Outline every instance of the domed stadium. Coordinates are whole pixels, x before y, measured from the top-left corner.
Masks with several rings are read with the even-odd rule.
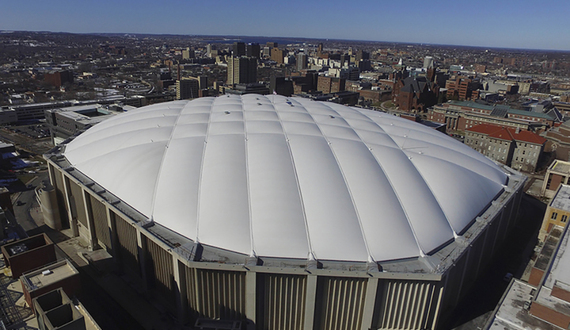
[[[174,312],[181,322],[193,325],[202,320],[235,320],[252,329],[432,329],[449,312],[473,282],[515,222],[524,177],[517,172],[497,164],[472,149],[438,131],[386,113],[301,98],[252,95],[233,95],[163,103],[144,107],[111,118],[66,141],[46,156],[55,192],[52,205],[61,216],[53,222],[86,239],[93,249],[106,249],[132,278],[139,278],[151,294]]]

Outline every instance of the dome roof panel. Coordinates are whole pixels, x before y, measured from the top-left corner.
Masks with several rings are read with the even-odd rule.
[[[75,168],[154,221],[203,244],[247,255],[289,258],[308,258],[361,262],[390,260],[414,257],[431,252],[453,239],[455,233],[462,233],[474,219],[502,190],[507,178],[503,170],[477,152],[440,133],[410,121],[379,112],[347,107],[342,105],[274,95],[225,96],[163,103],[141,108],[109,119],[93,127],[67,144],[64,154]]]

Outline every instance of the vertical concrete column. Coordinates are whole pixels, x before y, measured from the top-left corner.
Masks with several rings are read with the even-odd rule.
[[[110,207],[106,207],[106,214],[108,226],[110,233],[111,243],[112,247],[109,247],[112,252],[112,254],[116,263],[119,261],[118,258],[118,237],[116,225],[116,220],[114,214],[109,208]]]
[[[99,248],[97,239],[93,217],[91,210],[91,206],[90,197],[89,193],[82,188],[82,192],[84,201],[85,212],[87,220],[89,233],[89,251],[93,251]]]
[[[465,274],[466,274],[468,270],[468,266],[470,265],[469,260],[471,252],[472,246],[468,246],[467,248],[467,252],[463,254],[462,258],[465,258],[465,264],[461,272],[461,276],[460,283],[456,298],[454,305],[457,305],[460,300],[461,297],[464,290],[463,284],[464,285]]]
[[[305,307],[305,316],[303,329],[307,330],[311,330],[313,329],[315,313],[317,298],[316,300],[317,290],[317,276],[311,274],[307,276],[306,294]]]
[[[64,184],[63,190],[65,193],[64,199],[65,197],[66,201],[64,204],[66,206],[66,210],[67,212],[71,230],[72,230],[73,237],[75,237],[79,236],[79,232],[77,224],[77,219],[73,217],[72,211],[71,210],[70,189],[71,189],[68,184],[68,180],[64,174],[63,176],[63,186]],[[51,181],[51,176],[50,179]]]
[[[48,176],[50,181],[55,188],[56,184],[56,182],[54,176],[53,178],[52,172],[55,172],[55,167],[51,160],[48,160]]]
[[[483,242],[481,246],[479,260],[476,266],[476,276],[474,277],[478,278],[480,274],[481,265],[484,261],[483,262],[484,253],[488,235],[489,229],[487,226],[484,230],[484,233],[480,234],[479,238],[477,239],[479,240],[483,239]],[[479,219],[480,217],[476,218]]]
[[[175,297],[177,313],[177,320],[179,324],[185,324],[187,321],[187,314],[186,312],[188,303],[186,296],[186,290],[187,292],[185,277],[185,267],[183,263],[179,262],[177,254],[173,252],[172,256],[174,283]]]
[[[444,289],[442,286],[439,290],[439,296],[437,299],[437,303],[434,309],[434,316],[432,325],[431,329],[437,329],[437,326],[439,321],[439,317],[441,313],[441,308],[442,300],[444,296]]]
[[[149,288],[148,276],[147,271],[147,249],[146,242],[143,236],[141,229],[140,224],[136,227],[137,233],[137,247],[140,266],[141,273],[141,277],[143,281],[145,290],[148,292]]]
[[[247,271],[245,281],[246,296],[245,298],[246,302],[245,309],[246,316],[248,320],[247,329],[250,330],[255,330],[256,314],[256,300],[257,296],[256,293],[257,275],[255,271]]]
[[[372,277],[367,280],[366,297],[365,295],[363,314],[362,321],[361,330],[367,330],[372,329],[372,324],[374,315],[375,305],[376,298],[379,280],[378,278]]]

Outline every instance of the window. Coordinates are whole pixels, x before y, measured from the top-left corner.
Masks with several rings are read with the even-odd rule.
[[[567,217],[568,219],[567,215],[563,215],[561,219],[562,222],[566,223],[567,221]]]
[[[553,212],[551,216],[551,219],[556,220],[557,218],[557,212]]]

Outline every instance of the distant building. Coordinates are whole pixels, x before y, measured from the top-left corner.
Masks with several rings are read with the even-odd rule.
[[[393,91],[393,102],[400,110],[407,111],[411,111],[424,112],[427,108],[436,104],[439,96],[439,87],[426,79],[425,77],[418,77],[416,78],[408,77],[404,79],[398,79],[395,84]]]
[[[458,100],[476,100],[479,96],[478,91],[480,88],[480,81],[464,77],[459,76],[454,79],[450,79],[446,81],[445,89],[447,89],[447,99]]]
[[[188,48],[184,50],[182,50],[182,58],[186,60],[190,59],[195,57],[195,53],[193,49]]]
[[[465,144],[469,146],[490,158],[515,169],[526,172],[534,172],[544,148],[545,141],[547,140],[533,132],[517,130],[488,124],[481,124],[470,128],[465,131]]]
[[[427,70],[427,69],[435,67],[434,66],[434,61],[433,57],[429,56],[426,56],[424,59],[423,68]]]
[[[260,58],[260,50],[261,52],[260,45],[257,43],[248,43],[246,46],[246,54],[244,54],[248,57],[254,57],[258,59]]]
[[[302,52],[300,53],[298,53],[296,58],[297,70],[298,71],[305,69],[307,69],[308,61],[308,55]]]
[[[257,58],[245,57],[241,57],[231,57],[228,62],[228,66],[227,75],[228,73],[227,84],[230,85],[244,83],[253,83],[257,82]]]
[[[73,78],[73,72],[69,70],[63,70],[59,71],[55,71],[49,72],[44,74],[44,81],[58,88],[65,84],[72,84],[74,79]]]
[[[337,92],[344,91],[345,87],[346,79],[340,78],[334,78],[322,76],[318,77],[317,87],[317,91],[321,91],[325,94],[335,93]]]
[[[124,109],[130,106],[121,106],[115,105],[107,106],[103,106],[99,104],[92,104],[90,105],[73,106],[63,108],[49,109],[45,110],[45,115],[46,123],[49,129],[53,144],[56,145],[79,132],[107,119],[119,113],[124,112]]]
[[[276,48],[271,48],[271,52],[270,56],[271,60],[275,61],[278,64],[283,64],[284,62],[285,55],[287,52],[287,51],[282,49]]]
[[[245,56],[246,54],[246,46],[244,42],[234,42],[233,47],[233,55],[234,57]]]
[[[240,84],[236,84],[231,87],[227,87],[224,89],[224,93],[227,94],[241,95],[250,94],[256,94],[265,95],[269,94],[269,90],[264,84],[258,83],[242,83]]]
[[[199,96],[200,84],[198,79],[186,78],[180,79],[182,80],[177,80],[176,85],[176,99],[178,100],[198,98]]]
[[[446,103],[434,106],[428,110],[427,119],[434,122],[445,123],[447,126],[447,131],[452,133],[455,132],[462,133],[467,129],[480,124],[489,124],[501,127],[501,126],[524,130],[534,129],[542,126],[551,127],[559,120],[547,114],[519,110],[513,109],[508,106],[502,105],[491,105],[483,103],[470,101],[452,101]]]

